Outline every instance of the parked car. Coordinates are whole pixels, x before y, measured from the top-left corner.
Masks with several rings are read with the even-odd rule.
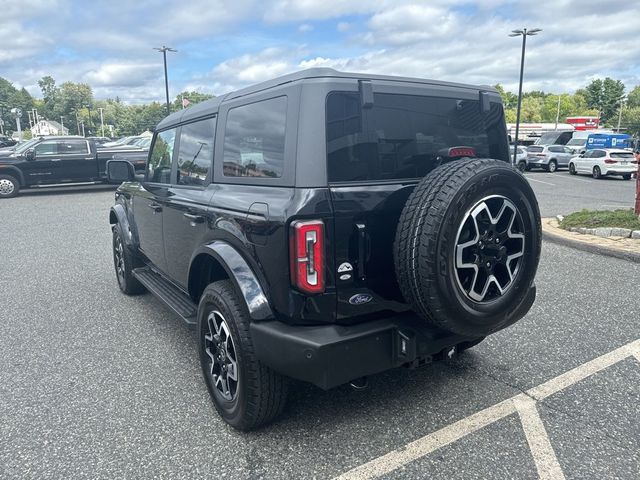
[[[568,167],[569,162],[573,155],[572,149],[563,145],[533,145],[528,147],[527,152],[525,169],[529,170],[533,168],[541,168],[553,173],[559,168]],[[522,169],[520,163],[518,168]]]
[[[167,116],[155,130],[144,178],[137,178],[128,162],[115,160],[108,163],[108,176],[120,184],[109,217],[113,232],[113,257],[118,286],[127,295],[149,290],[188,323],[196,325],[198,351],[204,377],[215,406],[224,420],[237,429],[248,430],[272,419],[283,409],[289,376],[327,389],[350,382],[363,385],[363,377],[402,365],[414,367],[470,347],[523,317],[536,299],[534,281],[541,247],[539,210],[534,193],[526,179],[511,167],[501,97],[495,89],[427,80],[337,72],[330,69],[313,69],[292,74],[210,100]]]
[[[146,164],[147,152],[139,149],[121,150],[97,149],[94,142],[83,137],[65,136],[58,137],[49,136],[37,138],[18,146],[15,150],[0,155],[0,198],[9,198],[17,195],[20,189],[86,183],[104,183],[106,179],[106,162],[114,158],[125,158],[132,163],[132,168],[143,170]]]
[[[4,136],[0,136],[0,148],[6,148],[15,146],[18,142],[15,140],[11,138]]]
[[[85,137],[89,140],[91,140],[95,142],[97,146],[101,146],[112,141],[112,139],[107,137],[104,137],[96,136],[94,137]]]
[[[526,168],[527,147],[518,145],[517,149],[516,158],[516,164],[521,171],[525,170]],[[509,150],[510,159],[513,161],[514,149],[514,145],[510,145]]]
[[[592,149],[571,159],[569,166],[569,171],[572,175],[579,174],[588,174],[597,179],[604,176],[613,175],[621,176],[625,180],[631,179],[632,175],[637,172],[638,165],[633,152],[623,149]]]

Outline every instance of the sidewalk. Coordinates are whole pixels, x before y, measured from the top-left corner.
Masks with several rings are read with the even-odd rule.
[[[572,232],[559,228],[557,219],[553,218],[542,218],[542,224],[543,238],[549,241],[593,253],[610,256],[640,263],[640,240],[628,238],[616,237],[601,237],[593,235]]]

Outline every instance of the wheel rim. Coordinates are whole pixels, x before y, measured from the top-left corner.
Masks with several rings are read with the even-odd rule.
[[[120,236],[116,234],[116,238],[114,250],[114,262],[116,270],[118,281],[121,285],[124,281],[125,266],[124,261],[124,248]]]
[[[237,364],[237,359],[235,346],[227,323],[222,314],[218,311],[214,311],[210,312],[207,318],[207,328],[208,332],[204,335],[205,347],[205,351],[209,359],[208,371],[214,386],[219,395],[227,401],[231,401],[236,398],[238,391],[238,384],[239,374]]]
[[[569,168],[570,172],[571,173],[575,173],[575,168],[573,164],[570,164]]]
[[[15,186],[13,182],[5,178],[6,179],[0,179],[0,194],[5,195],[9,195],[13,193],[15,189]]]
[[[519,170],[522,172],[524,172],[526,168],[526,164],[524,162],[520,162],[518,165]]]
[[[601,172],[600,171],[599,167],[595,166],[597,167],[594,167],[593,176],[596,178],[600,177]]]
[[[503,195],[486,196],[467,212],[458,231],[455,245],[455,269],[458,285],[467,298],[477,303],[489,303],[503,296],[510,290],[519,271],[523,260],[525,241],[522,217],[516,206]]]
[[[555,172],[557,167],[555,163],[556,162],[552,162],[549,164],[549,168],[550,172]]]

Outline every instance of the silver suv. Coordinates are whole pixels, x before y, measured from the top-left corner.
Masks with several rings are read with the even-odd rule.
[[[526,161],[524,166],[527,171],[533,168],[541,168],[553,173],[559,168],[563,167],[567,168],[570,160],[574,155],[571,148],[563,145],[551,145],[547,146],[539,145],[533,145],[528,147]],[[523,166],[519,164],[520,170]]]

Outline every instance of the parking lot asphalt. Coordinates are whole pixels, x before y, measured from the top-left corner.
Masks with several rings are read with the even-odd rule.
[[[635,201],[635,180],[624,180],[619,176],[605,177],[597,180],[585,175],[570,175],[566,169],[551,173],[539,170],[533,170],[525,174],[537,196],[542,216],[548,217],[560,214],[565,215],[582,209],[603,210],[610,210],[622,208],[633,208]]]
[[[369,389],[357,393],[346,386],[325,392],[309,385],[294,383],[285,413],[274,424],[252,433],[239,433],[226,426],[216,415],[203,382],[195,349],[195,334],[149,294],[128,298],[119,292],[113,271],[108,209],[114,199],[112,190],[26,195],[0,202],[0,400],[0,478],[332,478],[393,452],[411,452],[411,442],[428,443],[439,430],[473,423],[476,414],[552,380],[597,358],[631,344],[639,338],[637,287],[640,265],[544,243],[538,279],[538,299],[526,318],[454,359],[415,370],[398,369],[371,378]],[[520,414],[513,412],[438,448],[401,464],[383,478],[538,478],[541,458],[568,478],[610,478],[635,479],[640,468],[640,356],[629,355],[583,378],[575,377],[556,393],[536,402],[539,445],[526,434]],[[544,216],[568,211],[581,200],[580,182],[561,172],[557,174],[527,173],[540,199]],[[598,180],[602,201],[626,201],[633,182]],[[585,182],[585,190],[593,199],[595,187]],[[553,185],[537,185],[533,178]]]

